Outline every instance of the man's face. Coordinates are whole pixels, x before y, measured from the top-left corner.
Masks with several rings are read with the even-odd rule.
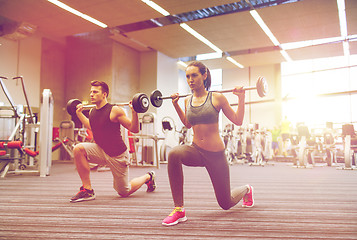
[[[95,104],[96,103],[103,101],[106,97],[106,93],[104,93],[102,92],[102,88],[99,86],[92,86],[90,92],[90,94],[91,102]]]

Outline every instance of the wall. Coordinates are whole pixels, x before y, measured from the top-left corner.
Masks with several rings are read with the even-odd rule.
[[[66,51],[66,75],[65,86],[66,98],[67,100],[76,98],[90,103],[90,82],[93,80],[98,80],[105,81],[110,87],[112,84],[112,63],[113,41],[107,37],[106,31],[99,31],[94,33],[90,33],[73,36],[67,38]]]
[[[179,77],[178,73],[177,60],[169,57],[161,53],[158,53],[158,72],[157,85],[163,96],[171,96],[172,93],[179,92],[179,80],[178,82]],[[158,122],[157,129],[159,129],[158,133],[163,134],[161,130],[162,128],[162,122],[161,124],[163,118],[168,117],[172,118],[176,126],[176,130],[180,130],[182,126],[181,122],[172,104],[171,98],[163,101],[163,103],[161,107],[157,109],[157,118]]]
[[[140,83],[140,54],[136,51],[119,43],[113,42],[112,61],[111,65],[112,69],[112,85],[110,86],[111,90],[111,96],[110,100],[115,103],[129,102],[133,98],[134,94],[139,93]]]
[[[245,114],[243,126],[247,126],[250,124],[258,123],[262,127],[271,128],[276,124],[280,124],[281,108],[281,96],[279,91],[280,87],[280,65],[268,65],[264,66],[250,67],[241,69],[237,68],[223,70],[223,89],[230,89],[236,86],[255,86],[259,76],[264,76],[268,82],[269,90],[267,96],[260,98],[255,90],[246,91],[246,103],[252,102],[263,101],[258,103],[246,104],[245,107]],[[238,98],[232,94],[225,94],[230,104],[238,102]],[[224,127],[229,121],[225,116],[221,119]],[[232,107],[236,109],[237,105]]]
[[[9,78],[3,81],[15,105],[27,105],[24,96],[20,80],[12,80],[13,77],[19,76],[23,76],[24,80],[25,88],[30,106],[34,108],[34,112],[37,111],[40,106],[40,80],[41,58],[41,37],[34,35],[34,36],[15,41],[4,38],[0,38],[0,75]],[[0,101],[4,103],[4,105],[11,106],[1,90],[0,97]]]
[[[61,122],[68,117],[68,115],[65,107],[68,99],[66,99],[65,82],[65,45],[49,39],[43,38],[42,43],[41,73],[40,89],[41,95],[44,89],[50,89],[54,100],[54,106],[53,127],[59,127]]]
[[[140,89],[139,87],[140,91],[141,92],[145,93],[150,97],[151,92],[157,89],[157,73],[158,65],[157,60],[158,62],[158,56],[157,52],[151,51],[153,52],[144,52],[140,53],[140,85],[139,83]],[[148,112],[152,112],[156,113],[156,108],[154,108],[150,103],[150,106]]]

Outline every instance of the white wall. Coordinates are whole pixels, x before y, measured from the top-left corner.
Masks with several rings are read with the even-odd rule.
[[[258,123],[262,127],[272,128],[276,124],[280,123],[281,110],[280,101],[281,97],[278,91],[280,88],[280,67],[276,65],[266,65],[268,66],[263,66],[240,69],[239,68],[227,69],[223,69],[223,89],[230,89],[236,86],[255,86],[259,76],[264,76],[268,82],[269,90],[267,95],[263,98],[259,97],[256,90],[251,90],[246,92],[246,102],[267,101],[267,102],[248,104],[245,105],[245,114],[243,126],[247,126],[250,124]],[[225,94],[230,103],[238,103],[238,98],[232,94]],[[224,126],[230,121],[224,116],[222,120]],[[232,107],[236,109],[237,105]]]
[[[139,80],[140,78],[140,54],[136,51],[119,43],[113,42],[112,62],[111,65],[112,76],[111,97],[110,101],[114,103],[118,103],[127,102],[131,100],[135,94],[139,92],[140,84]]]
[[[33,36],[20,40],[16,41],[0,38],[0,75],[10,79],[3,81],[10,94],[15,105],[27,105],[24,96],[20,80],[12,80],[13,77],[18,76],[23,76],[27,95],[30,106],[39,108],[40,104],[40,84],[41,62],[41,38],[37,36]],[[5,106],[10,106],[10,105],[2,90],[0,96],[0,101],[3,102]]]
[[[158,53],[157,66],[157,85],[163,96],[170,96],[174,93],[179,92],[179,76],[178,71],[177,60],[169,57],[161,53]],[[174,108],[170,99],[168,99],[163,101],[163,103],[161,107],[157,109],[157,128],[159,135],[163,136],[161,120],[165,117],[169,117],[173,119],[176,126],[177,130],[180,130],[182,126],[181,122]]]

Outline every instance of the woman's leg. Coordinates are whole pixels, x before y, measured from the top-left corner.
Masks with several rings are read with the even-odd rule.
[[[229,166],[225,156],[224,151],[220,152],[209,152],[204,150],[200,150],[203,155],[205,156],[204,160],[206,168],[210,176],[215,193],[216,197],[218,203],[222,209],[227,210],[234,206],[247,194],[249,190],[249,186],[241,186],[236,188],[231,191],[230,182],[230,177]]]
[[[201,158],[202,158],[198,151],[194,147],[187,145],[180,145],[173,148],[170,152],[168,158],[168,174],[170,183],[171,191],[175,207],[183,207],[184,202],[183,197],[183,187],[184,179],[183,174],[182,165],[191,166],[203,166]]]

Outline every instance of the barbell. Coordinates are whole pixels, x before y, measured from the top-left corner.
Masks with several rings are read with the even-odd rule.
[[[148,110],[149,106],[149,100],[146,94],[142,93],[139,93],[135,94],[132,100],[132,105],[134,110],[138,113],[144,113]],[[77,104],[78,105],[83,103],[78,99],[72,99],[67,102],[67,111],[71,116],[76,115]],[[90,105],[83,105],[83,108],[88,109],[95,107],[97,105],[92,104]],[[121,106],[128,106],[129,102],[125,103],[118,103],[114,105]]]
[[[266,96],[266,95],[268,91],[268,85],[266,79],[263,77],[259,77],[256,83],[256,86],[243,87],[243,90],[252,90],[256,89],[259,96],[262,97]],[[155,90],[151,93],[150,98],[151,104],[156,107],[160,107],[165,99],[171,99],[171,96],[169,96],[163,97],[161,92],[159,90]],[[229,92],[233,92],[234,89],[226,89],[228,90],[223,90],[211,91],[214,92],[225,93]],[[190,95],[192,94],[187,94],[183,95],[179,95],[179,97],[185,97]]]

